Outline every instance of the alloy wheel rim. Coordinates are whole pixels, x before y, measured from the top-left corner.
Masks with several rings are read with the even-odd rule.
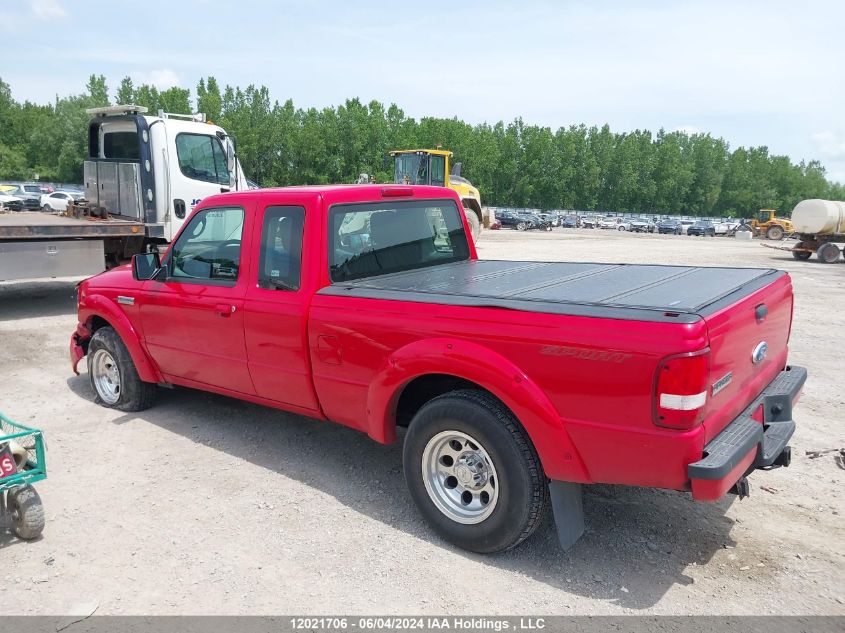
[[[94,385],[98,394],[103,401],[108,404],[115,404],[119,400],[121,393],[121,381],[119,369],[114,359],[110,353],[103,349],[99,349],[94,354],[92,361],[92,374]]]
[[[439,433],[431,438],[424,448],[421,462],[423,479],[428,495],[437,508],[450,519],[460,524],[477,524],[489,518],[498,503],[499,483],[495,467],[489,453],[476,439],[461,431],[449,430]]]

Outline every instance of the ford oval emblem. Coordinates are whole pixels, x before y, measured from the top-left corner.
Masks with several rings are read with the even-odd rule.
[[[755,364],[759,364],[766,358],[768,350],[768,344],[764,341],[759,342],[752,352],[752,362]]]

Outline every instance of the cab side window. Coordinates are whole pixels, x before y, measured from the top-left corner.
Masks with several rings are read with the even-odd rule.
[[[303,207],[291,206],[271,206],[266,209],[263,219],[259,258],[258,287],[266,289],[289,291],[297,291],[300,287],[301,279],[301,260],[305,211]]]
[[[193,216],[173,246],[168,264],[169,278],[173,281],[199,282],[220,285],[234,285],[238,277],[244,217],[244,211],[240,208],[213,208],[202,210]]]

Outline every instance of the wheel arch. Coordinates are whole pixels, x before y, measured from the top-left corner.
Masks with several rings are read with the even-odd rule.
[[[99,329],[107,326],[113,328],[120,337],[128,350],[139,376],[145,382],[158,383],[164,381],[157,367],[141,345],[140,336],[126,315],[105,298],[99,295],[87,297],[85,308],[80,311],[80,322],[84,324],[91,336]]]
[[[548,477],[557,480],[588,482],[589,477],[581,459],[555,408],[546,395],[527,374],[509,360],[492,350],[476,343],[441,338],[416,341],[392,353],[371,382],[367,397],[368,433],[375,440],[386,444],[396,440],[396,427],[406,425],[420,407],[433,398],[451,391],[468,388],[485,391],[504,405],[519,422],[537,451]]]

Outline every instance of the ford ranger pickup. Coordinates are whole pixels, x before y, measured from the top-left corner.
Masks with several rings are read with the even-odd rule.
[[[730,492],[744,496],[751,471],[789,465],[794,409],[807,372],[786,362],[794,299],[789,275],[778,270],[600,263],[478,260],[457,194],[445,188],[395,185],[337,185],[234,192],[204,198],[166,252],[137,254],[131,263],[84,280],[78,291],[78,325],[69,342],[73,369],[87,355],[87,373],[100,405],[136,412],[153,405],[158,386],[180,386],[204,390],[352,427],[385,444],[403,430],[403,469],[410,493],[421,514],[444,539],[475,552],[496,552],[512,547],[528,538],[551,507],[562,546],[569,547],[583,531],[581,484],[620,484],[687,491],[696,500],[713,501]]]

